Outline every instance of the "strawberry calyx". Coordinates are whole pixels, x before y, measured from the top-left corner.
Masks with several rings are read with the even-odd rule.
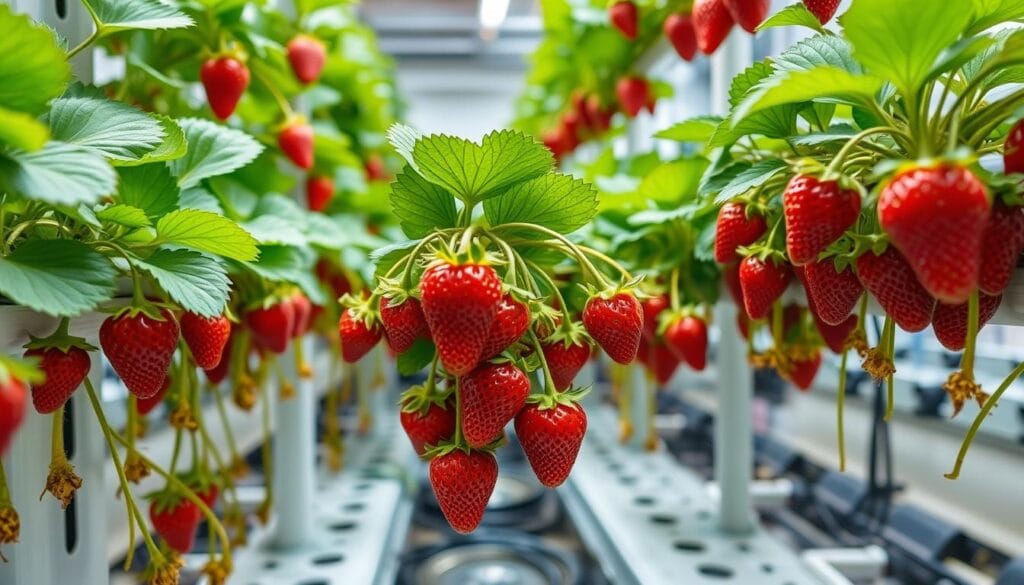
[[[371,296],[367,298],[357,298],[349,294],[345,294],[340,300],[341,305],[346,308],[349,313],[354,320],[362,322],[368,329],[380,322],[380,315],[378,310],[374,308],[374,298]]]
[[[506,437],[502,434],[492,442],[482,447],[476,448],[471,447],[464,440],[458,443],[453,440],[444,441],[426,450],[423,455],[424,459],[429,460],[446,455],[455,451],[460,450],[467,454],[474,452],[482,452],[492,454],[507,441]]]
[[[433,260],[428,263],[427,268],[443,263],[455,266],[474,265],[484,266],[493,265],[499,265],[504,262],[488,252],[480,242],[475,240],[467,241],[464,236],[463,243],[458,250],[453,250],[446,244],[437,247],[428,257],[432,256]],[[472,236],[469,229],[463,233]]]
[[[417,296],[415,289],[403,285],[400,280],[383,277],[378,278],[378,285],[373,294],[381,299],[380,303],[388,303],[381,306],[396,307],[402,304],[411,298],[416,298]]]
[[[754,257],[763,261],[770,261],[776,265],[788,263],[784,252],[771,246],[769,241],[768,243],[760,243],[748,246],[738,248],[737,251],[743,258]]]
[[[168,484],[164,489],[146,495],[145,499],[154,505],[154,510],[158,513],[164,513],[175,509],[184,501],[189,500],[180,490]],[[183,482],[186,480],[182,477],[178,478]]]
[[[585,328],[579,323],[568,319],[563,319],[554,332],[543,340],[544,345],[549,345],[561,343],[565,348],[573,346],[585,345],[589,347],[593,347],[593,340],[587,332]]]
[[[399,404],[402,412],[413,413],[417,413],[422,416],[427,414],[431,407],[434,406],[447,410],[447,402],[454,389],[447,389],[440,392],[425,385],[415,385],[406,390],[400,397]]]
[[[308,119],[304,115],[292,112],[287,114],[282,122],[272,128],[272,129],[276,135],[290,128],[301,126],[308,125]]]
[[[548,410],[556,408],[559,406],[572,406],[579,402],[591,392],[592,386],[586,386],[581,388],[572,387],[563,392],[532,394],[525,399],[527,404],[536,404],[540,410]]]
[[[2,353],[0,353],[0,386],[5,385],[12,379],[25,383],[33,383],[42,382],[45,378],[44,374],[37,368],[37,360],[33,358],[18,359]]]
[[[69,335],[69,318],[62,318],[57,329],[47,337],[39,338],[29,334],[30,341],[22,346],[26,349],[56,349],[66,354],[73,348],[78,348],[88,352],[97,350],[97,348],[87,342],[84,338]]]

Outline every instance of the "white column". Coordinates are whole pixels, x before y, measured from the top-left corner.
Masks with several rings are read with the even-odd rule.
[[[274,466],[271,480],[274,486],[274,530],[270,544],[273,548],[283,550],[297,549],[309,544],[313,533],[313,501],[315,492],[316,446],[316,431],[315,422],[316,402],[313,378],[303,379],[299,377],[295,364],[295,346],[302,343],[305,356],[312,357],[312,337],[308,336],[294,340],[290,349],[280,357],[286,377],[295,387],[295,395],[287,399],[282,399],[279,391],[271,398],[277,401],[276,428],[273,445],[273,456]]]

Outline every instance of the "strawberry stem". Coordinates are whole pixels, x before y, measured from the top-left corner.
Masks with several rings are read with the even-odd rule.
[[[837,441],[839,457],[839,471],[844,472],[846,468],[845,434],[844,427],[844,405],[846,394],[848,350],[844,350],[841,359],[839,375],[837,403]]]
[[[979,429],[1001,397],[1017,378],[1024,374],[1024,362],[1021,362],[1003,381],[995,392],[988,398],[975,418],[960,448],[952,471],[944,475],[947,479],[954,480],[958,478],[968,451]]]
[[[269,384],[264,371],[259,381],[261,396],[261,421],[263,437],[261,452],[264,476],[268,478],[273,478],[273,464],[271,448],[272,432],[271,426]],[[263,506],[268,513],[274,501],[273,481],[267,481]]]
[[[213,395],[219,418],[225,433],[225,438],[232,461],[236,461],[239,457],[237,448],[234,437],[232,432],[222,394],[218,385],[213,384],[209,384],[208,388]]]
[[[965,342],[965,347],[961,363],[961,372],[968,381],[974,382],[974,367],[976,343],[976,339],[978,331],[980,318],[979,297],[979,293],[976,288],[970,296],[968,302],[968,313],[967,330]]]
[[[840,170],[848,155],[859,142],[873,135],[880,134],[900,134],[899,130],[893,127],[887,126],[881,126],[867,129],[854,136],[844,144],[842,148],[828,166],[822,176],[822,181],[831,180],[839,176]]]
[[[530,334],[531,341],[535,351],[540,361],[544,375],[545,393],[548,397],[554,398],[557,394],[555,384],[552,376],[540,342],[535,332],[531,329]]]
[[[468,449],[464,441],[462,425],[463,421],[462,399],[461,390],[461,377],[456,377],[455,382],[455,413],[456,417],[455,426],[455,433],[453,439],[454,447],[459,448]]]
[[[882,337],[879,344],[883,349],[884,354],[891,362],[894,358],[895,332],[895,322],[891,317],[887,316],[884,323]],[[887,422],[891,419],[894,411],[894,377],[891,373],[886,377],[887,401],[886,409],[883,420]]]
[[[679,290],[680,268],[677,266],[672,269],[670,280],[670,302],[672,311],[675,312],[679,311],[680,307]]]

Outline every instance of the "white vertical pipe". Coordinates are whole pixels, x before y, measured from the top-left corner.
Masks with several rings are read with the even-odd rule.
[[[738,307],[727,301],[721,301],[716,307],[715,318],[720,334],[716,365],[719,380],[718,407],[715,425],[715,477],[721,493],[718,527],[726,533],[737,534],[749,532],[754,526],[750,490],[753,463],[752,406],[752,380],[745,347],[735,325]],[[729,109],[728,96],[732,79],[752,62],[752,38],[736,27],[712,59],[711,84],[712,108],[715,113],[726,114]]]
[[[291,348],[282,357],[285,376],[295,387],[295,395],[286,399],[281,398],[279,391],[273,399],[277,401],[276,430],[273,445],[274,468],[271,480],[274,484],[274,530],[270,544],[272,548],[280,550],[294,550],[309,544],[313,533],[313,502],[315,490],[315,448],[316,442],[315,413],[316,407],[313,380],[300,378],[296,369],[295,354],[297,345],[302,343],[304,356],[312,356],[312,338],[308,335],[293,341]]]
[[[625,383],[629,389],[630,394],[629,398],[631,406],[630,413],[633,434],[629,442],[630,446],[643,450],[647,436],[647,413],[649,406],[649,393],[654,391],[653,385],[643,366],[637,362],[628,367],[628,378]]]

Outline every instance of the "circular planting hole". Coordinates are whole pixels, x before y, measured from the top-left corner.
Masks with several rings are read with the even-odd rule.
[[[315,565],[320,566],[330,565],[340,563],[344,560],[343,556],[339,554],[327,554],[319,556],[313,558],[311,562]]]
[[[736,547],[737,551],[747,553],[751,551],[751,547],[749,543],[745,542],[737,542]]]
[[[706,510],[699,510],[696,515],[698,519],[702,520],[706,520],[710,518],[711,516],[710,512]]]
[[[634,503],[639,506],[653,506],[656,502],[655,498],[648,496],[639,496],[634,499]]]
[[[305,580],[297,583],[294,585],[330,585],[330,583],[323,579],[315,579],[313,580]]]
[[[607,469],[612,472],[616,473],[622,470],[623,466],[619,463],[612,462],[614,463],[608,463]]]
[[[344,505],[342,509],[348,512],[358,512],[364,510],[366,506],[364,503],[356,502],[357,503],[352,503]]]
[[[699,565],[697,570],[702,575],[708,577],[724,579],[729,579],[733,577],[733,570],[725,566],[717,565],[705,564],[703,565]]]
[[[765,563],[761,565],[761,567],[762,572],[771,574],[774,570],[774,569],[773,565],[766,563]]]
[[[329,526],[329,530],[333,532],[345,532],[353,530],[358,524],[354,522],[337,522]]]
[[[629,475],[624,475],[619,478],[620,483],[624,485],[634,485],[637,481],[637,477]]]
[[[680,540],[673,543],[673,547],[678,551],[690,553],[696,553],[703,552],[706,548],[703,542],[699,541],[694,541]]]
[[[360,492],[366,491],[372,488],[372,484],[368,483],[360,483],[354,487],[354,490]]]
[[[667,514],[655,514],[650,516],[650,521],[655,524],[662,525],[672,525],[676,523],[677,519],[675,516]]]
[[[277,568],[279,566],[277,561],[271,560],[267,560],[263,565],[264,570],[273,570]]]

